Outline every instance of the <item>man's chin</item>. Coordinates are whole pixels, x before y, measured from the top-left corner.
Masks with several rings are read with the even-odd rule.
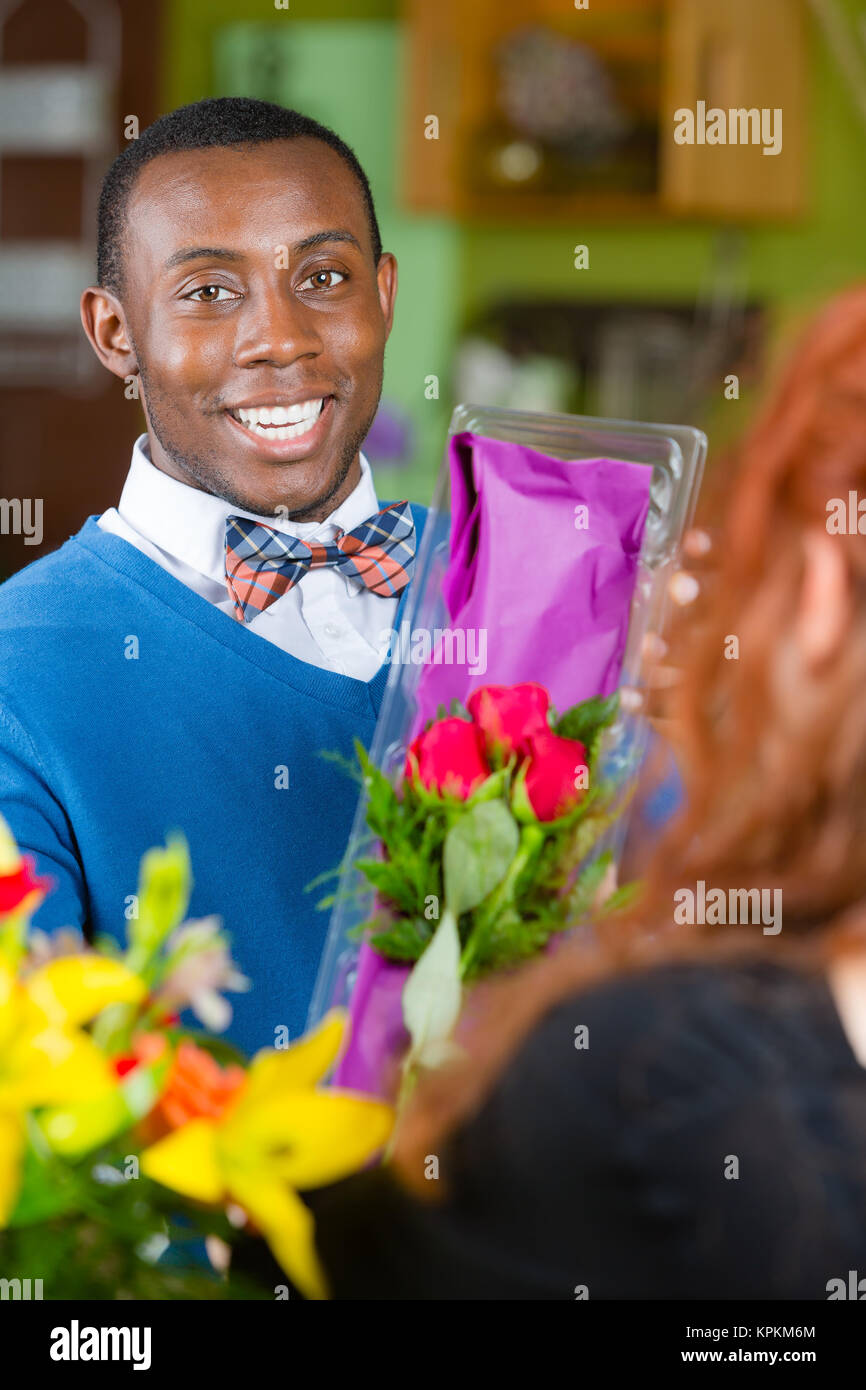
[[[281,465],[271,464],[256,468],[254,479],[248,470],[226,498],[234,504],[262,516],[274,516],[299,522],[325,519],[353,489],[361,477],[359,465],[353,472],[353,459],[348,467],[339,469],[323,484],[320,468],[312,461],[301,460]],[[251,482],[260,483],[253,493],[248,489]]]

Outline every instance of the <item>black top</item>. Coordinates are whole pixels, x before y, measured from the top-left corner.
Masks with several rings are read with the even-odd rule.
[[[451,1188],[444,1205],[416,1202],[381,1168],[307,1196],[316,1216],[319,1248],[338,1299],[576,1299],[640,1299],[827,1299],[827,1281],[866,1275],[866,1074],[851,1050],[824,977],[754,960],[746,964],[669,964],[574,995],[548,1014],[521,1048],[482,1109],[438,1154],[440,1179]],[[588,1048],[575,1048],[575,1029],[588,1028]]]

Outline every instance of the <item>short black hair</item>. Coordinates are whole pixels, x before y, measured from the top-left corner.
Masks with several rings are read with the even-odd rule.
[[[128,144],[108,169],[102,184],[98,208],[97,284],[121,296],[123,290],[124,268],[124,236],[128,204],[139,171],[153,159],[164,153],[219,147],[234,147],[302,137],[316,138],[333,148],[350,168],[360,184],[368,216],[374,260],[377,264],[383,248],[369,181],[352,149],[331,129],[297,111],[257,99],[238,97],[208,98],[183,106],[161,117]]]

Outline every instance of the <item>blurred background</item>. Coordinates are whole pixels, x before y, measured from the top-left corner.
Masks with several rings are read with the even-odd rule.
[[[79,326],[79,292],[95,279],[95,209],[101,175],[125,141],[164,111],[209,95],[249,95],[293,106],[332,127],[354,148],[371,181],[385,246],[399,258],[400,286],[380,412],[366,445],[381,496],[430,500],[453,405],[459,401],[698,425],[709,432],[712,458],[745,424],[756,392],[801,321],[826,295],[866,273],[866,0],[394,0],[173,0],[0,0],[0,499],[44,499],[42,545],[0,533],[0,579],[62,543],[86,518],[116,504],[143,421],[139,404],[96,361]],[[706,107],[782,109],[782,152],[765,156],[760,145],[675,144],[674,111]]]

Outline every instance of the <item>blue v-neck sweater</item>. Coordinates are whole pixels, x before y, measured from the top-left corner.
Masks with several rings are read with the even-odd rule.
[[[217,609],[124,539],[102,530],[91,515],[76,536],[0,585],[0,808],[18,842],[57,883],[33,919],[45,931],[69,924],[124,939],[129,895],[136,893],[140,855],[178,828],[188,839],[194,880],[189,917],[219,914],[232,939],[234,958],[254,985],[249,993],[230,996],[235,1016],[226,1036],[247,1052],[275,1043],[275,1029],[286,1026],[293,1039],[302,1032],[329,918],[314,905],[327,889],[304,891],[312,879],[337,865],[346,849],[358,787],[337,764],[317,755],[328,750],[354,760],[353,738],[370,744],[389,668],[384,664],[369,683],[303,663]],[[412,506],[419,537],[426,509]]]

